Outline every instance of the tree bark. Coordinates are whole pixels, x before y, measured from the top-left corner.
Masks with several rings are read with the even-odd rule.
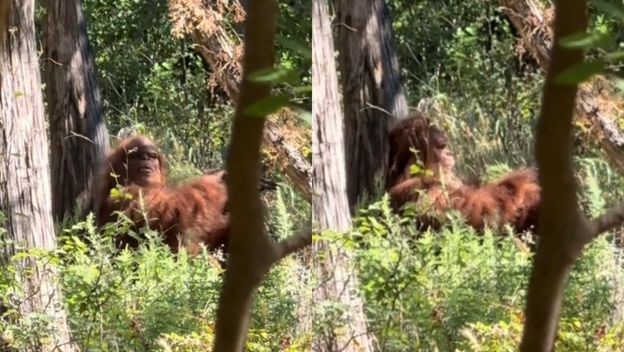
[[[4,225],[10,239],[28,248],[54,249],[56,245],[52,219],[49,163],[39,69],[36,51],[34,19],[34,0],[4,0],[0,8],[0,109],[0,210],[8,217]],[[24,259],[18,265],[32,270],[32,274],[23,278],[24,300],[19,306],[19,313],[23,315],[34,312],[41,312],[51,317],[54,335],[40,346],[32,346],[30,350],[47,351],[73,351],[78,350],[71,341],[59,287],[55,283],[53,270],[38,266],[30,259]],[[1,255],[5,261],[18,251],[15,245],[7,247]]]
[[[603,77],[595,77],[591,80],[583,84],[579,87],[578,97],[575,108],[575,113],[592,126],[591,131],[596,137],[612,165],[618,170],[620,174],[624,175],[624,135],[612,117],[618,115],[617,108],[624,103],[615,91],[609,81]],[[521,35],[524,45],[543,69],[547,69],[550,59],[550,48],[552,44],[552,9],[545,10],[543,5],[534,0],[499,0],[508,16]],[[605,101],[612,102],[605,105]]]
[[[274,0],[258,0],[249,3],[249,9],[245,31],[244,53],[242,83],[232,133],[231,149],[226,163],[228,174],[226,181],[229,195],[230,223],[229,256],[217,316],[214,351],[243,352],[254,294],[270,268],[283,257],[311,243],[311,233],[308,229],[279,243],[274,243],[264,230],[264,214],[258,187],[260,176],[260,150],[265,119],[248,115],[245,111],[250,105],[269,96],[271,86],[250,81],[246,78],[253,72],[271,67],[274,62],[274,44],[277,10],[277,5]]]
[[[74,211],[77,205],[81,208],[89,208],[90,191],[94,174],[108,151],[108,134],[101,111],[99,91],[96,82],[96,74],[93,60],[89,47],[85,23],[80,0],[44,0],[46,12],[44,35],[44,51],[46,94],[48,107],[51,157],[53,216],[57,221]]]
[[[198,0],[169,0],[169,10],[173,25],[174,35],[189,35],[203,58],[210,66],[213,72],[211,77],[228,95],[232,101],[238,101],[240,79],[242,70],[239,61],[240,46],[234,42],[225,30],[223,26],[221,14]],[[263,142],[275,151],[279,157],[278,165],[283,165],[283,171],[295,187],[306,200],[311,201],[311,167],[309,161],[301,154],[297,148],[285,142],[278,125],[271,121],[266,121]],[[230,2],[230,8],[239,8],[239,2],[235,0]]]
[[[312,68],[313,88],[313,121],[314,125],[313,146],[313,227],[317,232],[327,231],[346,232],[351,226],[350,208],[347,193],[347,183],[345,157],[345,136],[335,60],[335,54],[328,0],[313,0],[313,64]],[[368,334],[367,321],[364,313],[362,300],[358,295],[358,282],[355,272],[350,267],[350,258],[344,249],[322,240],[313,244],[315,275],[321,284],[313,290],[313,302],[320,303],[326,301],[338,302],[347,308],[346,314],[342,317],[347,326],[345,330],[336,327],[330,331],[324,331],[316,335],[313,348],[314,351],[344,351],[349,352],[374,350],[374,339]]]
[[[520,347],[521,351],[549,352],[553,350],[555,339],[566,282],[572,267],[581,254],[584,247],[601,233],[620,225],[624,219],[624,203],[591,221],[584,216],[578,204],[572,160],[572,123],[578,86],[559,83],[555,77],[583,61],[583,52],[578,49],[568,49],[552,44],[551,57],[545,84],[541,111],[538,121],[536,141],[536,158],[539,170],[539,179],[542,191],[538,234],[539,242],[529,283],[525,313],[525,323]],[[554,43],[559,43],[561,39],[572,34],[584,32],[586,28],[586,0],[555,0]]]
[[[337,5],[338,47],[345,117],[347,174],[349,174],[348,191],[350,206],[354,205],[363,194],[374,195],[382,183],[387,165],[388,143],[387,139],[389,125],[394,118],[405,118],[408,113],[407,103],[401,86],[399,64],[394,48],[390,15],[384,0],[361,1],[357,0],[338,0]]]

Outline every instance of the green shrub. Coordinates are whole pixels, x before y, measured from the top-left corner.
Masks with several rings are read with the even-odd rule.
[[[438,232],[417,233],[414,229],[413,218],[394,215],[385,199],[362,210],[355,221],[356,227],[347,242],[357,244],[353,250],[370,325],[385,351],[432,350],[452,351],[456,349],[486,351],[515,350],[520,336],[527,283],[532,264],[532,254],[520,240],[507,234],[495,234],[488,231],[480,236],[456,219]],[[575,351],[584,346],[593,346],[590,351],[601,347],[604,339],[595,332],[600,330],[611,331],[624,323],[616,308],[622,301],[621,293],[624,271],[614,254],[623,252],[611,244],[605,236],[590,245],[572,272],[566,293],[557,345],[560,350]]]
[[[191,351],[196,346],[209,346],[211,342],[223,271],[219,262],[220,253],[204,253],[192,259],[183,251],[173,255],[158,234],[151,231],[144,232],[145,239],[137,250],[124,250],[120,252],[112,244],[114,235],[128,230],[128,224],[122,220],[106,226],[101,232],[96,231],[91,218],[63,231],[59,239],[59,247],[54,253],[39,250],[19,251],[0,271],[0,305],[8,308],[6,315],[15,319],[0,321],[0,330],[4,339],[19,350],[35,347],[53,331],[49,318],[36,312],[25,317],[12,315],[23,298],[20,282],[27,273],[16,265],[16,260],[28,255],[38,263],[56,271],[63,290],[72,335],[82,350],[139,351],[170,348],[179,351]],[[310,333],[303,328],[298,316],[305,309],[304,304],[310,291],[306,270],[299,257],[292,256],[285,259],[271,271],[257,293],[250,328],[249,351],[270,351],[283,350],[309,343]]]

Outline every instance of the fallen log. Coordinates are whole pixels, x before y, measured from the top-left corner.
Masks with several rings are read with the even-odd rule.
[[[624,105],[623,101],[616,93],[611,83],[605,77],[597,76],[580,85],[576,100],[575,111],[576,118],[580,117],[582,121],[590,126],[590,131],[605,152],[610,163],[618,170],[620,174],[624,175],[624,135],[614,118]],[[536,0],[498,0],[505,12],[520,34],[525,48],[536,60],[542,69],[546,72],[550,59],[550,49],[552,45],[552,28],[553,12],[551,7],[547,9]]]
[[[240,58],[242,54],[241,44],[233,33],[228,33],[224,15],[227,11],[236,21],[242,21],[244,17],[244,12],[238,1],[212,1],[209,5],[199,0],[169,0],[169,12],[173,27],[173,34],[180,37],[188,35],[195,45],[196,49],[213,71],[208,85],[217,85],[226,92],[232,101],[238,101],[240,83],[242,71]],[[283,129],[274,120],[268,119],[265,124],[263,140],[265,146],[272,150],[277,157],[276,164],[285,174],[299,192],[306,200],[311,201],[311,176],[312,172],[311,163],[281,131]],[[308,131],[292,131],[293,126],[289,126],[289,135],[298,134],[302,135]],[[296,112],[290,112],[289,115],[294,116]]]

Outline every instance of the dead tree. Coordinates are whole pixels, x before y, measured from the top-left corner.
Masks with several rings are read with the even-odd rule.
[[[339,66],[344,107],[347,174],[349,174],[348,193],[351,206],[355,205],[359,197],[375,194],[385,174],[387,166],[388,140],[387,140],[389,124],[393,119],[406,117],[408,113],[407,105],[401,84],[398,59],[394,47],[390,14],[384,0],[361,1],[357,0],[337,0],[337,18],[335,22],[338,34],[337,45],[339,56]]]
[[[624,101],[616,93],[609,81],[603,77],[595,77],[580,86],[575,106],[575,114],[580,117],[592,127],[592,132],[605,152],[609,160],[622,175],[624,175],[624,136],[613,117],[618,115],[618,109],[624,106]],[[550,59],[550,49],[553,43],[552,28],[552,9],[546,9],[536,0],[499,0],[508,16],[521,35],[523,44],[543,69],[547,69]]]
[[[313,121],[314,125],[313,146],[313,224],[315,232],[334,231],[339,233],[348,231],[351,226],[351,216],[347,193],[347,173],[345,161],[345,137],[335,58],[335,54],[328,0],[313,0],[313,66],[312,70],[313,82]],[[327,301],[338,302],[347,308],[344,316],[327,330],[316,333],[312,349],[317,352],[343,351],[347,352],[364,351],[374,351],[373,338],[368,334],[367,321],[364,312],[362,299],[358,294],[358,281],[347,252],[336,243],[321,240],[314,243],[313,248],[314,258],[313,265],[319,285],[313,290],[313,300],[318,303]]]
[[[240,43],[234,42],[233,34],[226,31],[223,15],[224,4],[219,2],[207,4],[199,0],[169,0],[169,11],[173,26],[174,36],[189,35],[205,62],[209,64],[213,72],[211,79],[219,85],[228,95],[233,102],[238,100],[242,69],[239,62],[241,51]],[[263,142],[278,153],[279,164],[283,166],[283,171],[298,191],[309,201],[311,200],[311,167],[309,161],[300,153],[298,149],[285,141],[279,125],[271,121],[266,121]],[[241,21],[244,17],[244,12],[237,0],[229,1],[227,8]]]
[[[58,221],[78,208],[82,212],[90,210],[91,189],[93,177],[109,148],[108,132],[101,111],[99,91],[96,82],[96,73],[93,58],[90,51],[85,23],[80,0],[44,0],[44,6],[46,10],[44,37],[44,54],[46,93],[50,135],[53,216]]]
[[[0,258],[5,263],[18,251],[18,245],[27,249],[38,248],[52,251],[57,245],[53,226],[48,146],[41,89],[41,81],[36,50],[34,16],[35,0],[3,0],[0,4],[0,210],[6,218],[3,227],[13,244],[5,246]],[[31,313],[41,313],[51,317],[53,336],[28,347],[28,351],[78,351],[71,339],[60,289],[55,282],[55,270],[28,257],[18,262],[18,267],[31,272],[22,278],[24,296],[16,308],[21,317]]]

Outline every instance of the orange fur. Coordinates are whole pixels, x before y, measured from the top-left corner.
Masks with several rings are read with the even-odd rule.
[[[422,203],[421,194],[425,193],[429,202],[428,214],[418,219],[423,226],[439,226],[438,216],[450,209],[457,210],[465,219],[467,223],[480,231],[487,225],[498,229],[505,224],[510,224],[516,231],[520,232],[536,226],[540,199],[540,190],[535,169],[523,169],[514,171],[494,182],[481,186],[467,185],[455,176],[452,170],[453,160],[448,148],[446,138],[441,130],[431,125],[427,118],[420,116],[413,116],[398,123],[390,132],[390,151],[389,160],[390,164],[386,185],[394,208],[398,209],[408,202]],[[408,167],[418,161],[426,170],[422,175],[411,175]],[[409,149],[418,151],[416,155]]]
[[[107,157],[98,185],[96,217],[99,226],[111,220],[115,220],[115,211],[121,211],[135,223],[135,229],[144,226],[146,218],[148,227],[164,234],[165,241],[175,253],[179,249],[180,239],[191,254],[196,254],[199,250],[199,244],[204,243],[210,250],[226,244],[229,230],[229,218],[225,210],[227,199],[227,191],[223,178],[224,172],[214,172],[201,176],[178,187],[165,186],[165,159],[150,140],[142,136],[136,136],[121,141],[118,147]],[[139,242],[126,234],[117,239],[120,246],[136,247]],[[111,197],[111,190],[118,183],[122,186],[121,193],[127,193],[132,197]]]

